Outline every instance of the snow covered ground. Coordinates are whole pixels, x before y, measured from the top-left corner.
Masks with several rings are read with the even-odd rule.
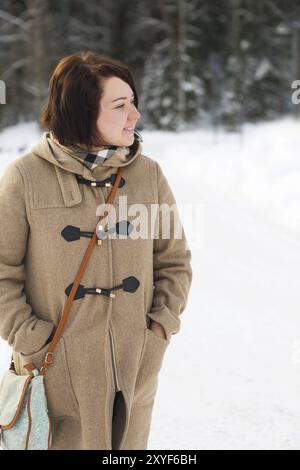
[[[241,134],[227,134],[221,130],[202,129],[180,133],[150,132],[143,131],[143,153],[159,161],[172,188],[180,209],[184,211],[189,204],[199,208],[199,224],[195,229],[193,220],[183,221],[192,250],[193,281],[188,304],[182,315],[182,325],[180,333],[174,336],[167,350],[160,374],[148,449],[300,449],[300,280],[298,276],[300,263],[300,163],[298,152],[300,145],[300,123],[288,117],[275,122],[244,126]],[[36,141],[40,134],[34,122],[7,129],[0,134],[0,170]],[[0,375],[9,366],[10,348],[0,338]]]

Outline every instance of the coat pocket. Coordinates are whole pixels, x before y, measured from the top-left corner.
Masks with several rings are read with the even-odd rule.
[[[79,417],[79,406],[73,389],[68,366],[64,341],[64,337],[61,337],[54,351],[54,361],[48,368],[44,377],[45,390],[47,399],[48,411],[50,417]],[[16,372],[21,375],[28,374],[28,372],[23,366],[32,361],[38,369],[39,371],[44,361],[45,356],[49,347],[48,343],[42,348],[33,354],[27,355],[21,353],[17,353],[16,364]]]
[[[170,340],[161,337],[152,332],[149,328],[145,328],[145,336],[143,349],[139,365],[135,387],[134,404],[138,406],[152,403],[154,400],[158,383],[158,375],[161,368],[165,352],[170,342]]]

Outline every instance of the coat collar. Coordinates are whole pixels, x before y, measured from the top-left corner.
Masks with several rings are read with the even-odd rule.
[[[78,182],[76,178],[76,174],[80,175],[86,179],[91,181],[102,180],[109,177],[111,174],[116,172],[119,166],[128,166],[141,155],[142,150],[142,146],[140,142],[136,152],[129,161],[113,166],[97,166],[94,170],[90,170],[80,162],[70,156],[65,154],[58,145],[54,142],[50,144],[47,138],[51,134],[48,132],[44,132],[40,140],[31,150],[33,154],[47,161],[54,166],[57,177],[62,193],[64,201],[66,207],[71,207],[81,202],[82,196]]]

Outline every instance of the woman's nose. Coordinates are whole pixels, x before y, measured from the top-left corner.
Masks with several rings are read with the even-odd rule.
[[[141,115],[137,109],[135,107],[130,114],[130,118],[132,118],[129,120],[138,120],[141,116]]]

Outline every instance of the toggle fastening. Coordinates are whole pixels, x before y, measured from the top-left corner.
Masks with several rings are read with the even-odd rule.
[[[84,285],[80,284],[77,289],[74,300],[84,298],[86,294],[95,294],[102,295],[113,298],[116,296],[111,291],[116,290],[122,289],[126,292],[132,293],[136,291],[140,284],[139,280],[133,276],[123,279],[122,283],[114,287],[110,288],[103,288],[99,287],[93,288],[85,288]],[[69,297],[73,284],[72,282],[65,290],[65,294]]]

